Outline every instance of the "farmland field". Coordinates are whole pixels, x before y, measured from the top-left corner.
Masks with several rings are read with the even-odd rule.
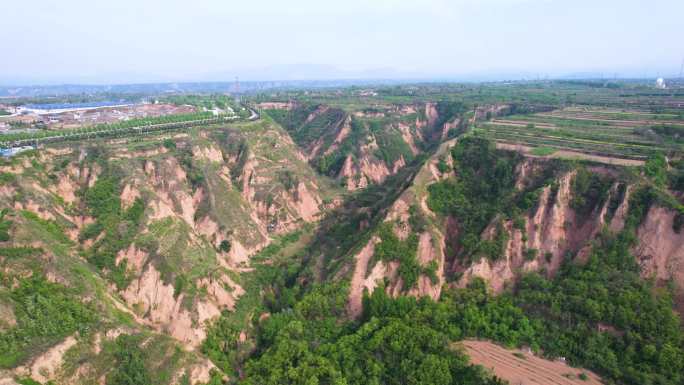
[[[526,353],[520,350],[509,350],[490,342],[469,340],[463,342],[462,345],[473,363],[482,365],[491,370],[498,377],[508,381],[512,385],[524,384],[529,385],[571,385],[576,384],[601,385],[599,377],[588,371],[570,367],[562,361],[553,361],[540,358],[530,353]]]
[[[599,156],[621,159],[643,160],[657,152],[668,154],[681,151],[684,145],[684,118],[681,114],[667,113],[655,113],[643,110],[625,110],[588,106],[558,108],[552,111],[523,115],[513,115],[481,122],[474,128],[474,134],[492,139],[504,144],[529,146],[535,148],[544,148],[544,153],[551,154],[553,150],[565,150]]]

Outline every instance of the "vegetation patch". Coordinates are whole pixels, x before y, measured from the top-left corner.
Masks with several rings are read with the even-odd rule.
[[[442,127],[445,123],[449,122],[454,119],[461,115],[467,111],[467,107],[464,103],[457,101],[441,101],[436,104],[436,108],[438,115],[435,125],[437,127]]]
[[[34,272],[32,276],[27,278],[16,277],[0,272],[0,283],[5,287],[13,287],[13,282],[19,283],[8,294],[13,304],[16,321],[16,325],[10,329],[0,333],[0,368],[8,368],[13,367],[20,363],[32,352],[49,346],[60,341],[75,332],[84,333],[100,318],[89,304],[80,300],[80,294],[64,286],[47,281],[41,273]]]
[[[9,211],[6,207],[0,211],[0,242],[6,242],[11,238],[9,233],[12,223],[11,221],[5,218]]]
[[[0,186],[4,185],[8,185],[14,183],[17,179],[15,174],[7,172],[0,172]]]
[[[409,146],[404,140],[400,132],[390,127],[383,127],[382,121],[375,120],[371,120],[368,122],[370,131],[374,136],[378,144],[378,148],[376,151],[376,155],[386,163],[390,167],[398,160],[403,157],[404,160],[407,164],[413,160],[413,154]]]
[[[417,301],[413,298],[391,299],[385,295],[382,287],[375,290],[373,296],[365,299],[364,316],[359,322],[342,321],[337,315],[345,309],[346,297],[335,295],[334,287],[318,287],[302,297],[293,311],[274,314],[262,323],[258,330],[259,354],[246,363],[243,384],[274,384],[311,382],[315,383],[376,384],[437,384],[468,383],[488,385],[496,385],[504,383],[486,373],[482,368],[469,365],[463,353],[450,348],[450,337],[462,333],[456,328],[439,326],[427,319],[456,319],[459,315],[449,312],[457,309],[440,306],[429,300]]]
[[[552,357],[563,356],[575,365],[588,367],[617,382],[636,385],[650,383],[676,384],[681,382],[684,359],[683,336],[679,319],[672,310],[673,303],[670,292],[655,289],[652,282],[640,279],[636,260],[629,252],[632,242],[632,236],[621,235],[615,238],[604,238],[594,250],[586,265],[580,266],[571,262],[565,263],[555,280],[548,280],[535,273],[525,276],[516,290],[514,300],[537,325],[537,334],[544,353]]]
[[[120,177],[118,171],[107,168],[93,186],[84,191],[84,199],[88,212],[94,217],[96,222],[84,228],[80,235],[80,239],[91,239],[103,234],[86,253],[86,258],[120,289],[125,288],[131,280],[127,272],[127,260],[116,263],[116,256],[119,251],[129,246],[138,232],[144,210],[144,201],[138,197],[129,208],[125,210],[121,207],[120,194]]]
[[[430,209],[445,216],[453,216],[459,220],[459,241],[462,246],[461,255],[470,256],[481,253],[493,259],[499,258],[502,246],[505,243],[505,231],[498,225],[494,238],[489,240],[482,240],[480,235],[489,224],[497,215],[511,212],[514,189],[514,170],[518,160],[517,154],[498,152],[491,142],[477,137],[469,137],[461,140],[452,150],[456,177],[432,184],[428,188],[429,195],[427,202]]]
[[[596,209],[602,206],[608,197],[609,190],[613,182],[612,178],[607,177],[595,172],[591,172],[583,167],[579,167],[571,182],[572,194],[570,205],[581,218],[586,218]]]
[[[530,152],[530,154],[537,156],[548,156],[554,154],[557,150],[553,148],[549,147],[534,147]]]
[[[118,385],[140,385],[151,384],[152,380],[150,375],[151,371],[146,367],[145,363],[148,359],[146,350],[140,347],[142,340],[141,336],[122,334],[116,338],[113,355],[116,363],[107,377],[107,384]]]

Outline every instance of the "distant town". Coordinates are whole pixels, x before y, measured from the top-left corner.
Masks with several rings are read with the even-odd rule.
[[[47,105],[34,105],[14,106],[0,104],[0,109],[9,113],[0,117],[0,131],[8,132],[10,130],[62,129],[73,128],[89,125],[115,123],[132,119],[191,113],[198,111],[196,107],[189,105],[176,105],[168,103],[148,102],[129,104],[83,106],[78,103],[71,104]],[[228,106],[226,110],[212,109],[213,114],[226,113],[233,114],[232,109]]]

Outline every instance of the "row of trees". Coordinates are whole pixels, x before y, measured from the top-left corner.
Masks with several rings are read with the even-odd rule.
[[[35,132],[28,132],[5,134],[0,137],[0,146],[4,147],[8,147],[18,142],[41,141],[53,141],[110,135],[114,133],[118,133],[129,132],[134,129],[171,128],[183,127],[188,124],[217,122],[222,121],[223,117],[217,117],[209,112],[196,112],[198,113],[187,114],[169,115],[128,120],[115,123],[101,124],[57,131],[52,131],[46,130]],[[160,127],[160,125],[168,125],[168,127]]]

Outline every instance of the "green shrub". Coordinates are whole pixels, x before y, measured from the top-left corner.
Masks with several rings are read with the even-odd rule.
[[[225,253],[228,253],[231,249],[231,245],[229,241],[227,240],[222,240],[219,246],[219,250]]]
[[[79,239],[82,241],[95,238],[104,230],[103,225],[99,222],[96,222],[89,224],[84,227],[79,235]]]
[[[425,267],[421,266],[416,257],[418,242],[418,237],[415,231],[410,234],[406,240],[401,240],[394,234],[391,224],[386,222],[380,225],[377,234],[381,241],[376,245],[373,260],[380,260],[384,262],[399,261],[398,273],[403,282],[403,289],[407,291],[414,287],[418,280],[421,274],[428,276],[434,285],[439,281],[436,273],[438,268],[437,262],[433,260]]]
[[[527,248],[525,251],[524,255],[524,259],[527,261],[531,261],[536,259],[538,254],[538,250],[534,248]]]
[[[88,188],[84,193],[86,206],[95,219],[95,223],[86,227],[79,236],[82,240],[95,238],[103,234],[86,253],[87,260],[105,273],[104,275],[120,289],[126,288],[131,278],[127,271],[127,264],[125,260],[116,264],[116,256],[119,251],[128,247],[137,233],[144,213],[145,203],[141,198],[136,198],[131,206],[126,210],[122,210],[120,198],[120,179],[117,172],[109,168],[105,168],[103,174],[92,187]]]
[[[12,173],[6,172],[0,172],[0,185],[5,185],[13,183],[16,181],[16,175]]]
[[[441,101],[436,104],[436,108],[438,115],[435,124],[436,127],[442,127],[446,123],[458,117],[467,111],[467,106],[463,103],[459,101]]]
[[[42,385],[41,383],[36,381],[29,377],[25,377],[27,378],[18,378],[16,381],[21,385]]]
[[[437,167],[437,168],[440,173],[444,173],[448,172],[450,168],[449,167],[447,163],[443,157],[442,157],[438,160]]]
[[[0,247],[0,255],[9,259],[13,259],[24,258],[38,255],[43,253],[43,249],[25,246],[18,247]]]
[[[369,122],[370,130],[376,140],[378,147],[375,153],[378,157],[384,161],[390,167],[402,157],[407,164],[413,160],[414,156],[409,146],[403,138],[400,132],[391,127],[383,127],[381,122],[373,120]]]
[[[391,223],[383,223],[380,227],[377,233],[382,241],[376,245],[375,250],[374,259],[386,262],[395,261],[400,261],[399,274],[403,281],[403,286],[405,290],[411,289],[416,283],[421,272],[421,268],[416,258],[416,254],[418,243],[418,236],[414,233],[410,234],[406,240],[402,241],[394,234]]]
[[[681,383],[684,366],[683,334],[680,325],[680,321],[672,310],[672,298],[669,292],[655,290],[653,282],[642,280],[639,275],[639,269],[635,259],[630,253],[631,237],[621,235],[601,238],[584,266],[568,261],[563,266],[554,280],[549,280],[536,273],[524,276],[517,289],[514,300],[539,327],[538,331],[542,350],[549,356],[564,356],[574,365],[585,366],[618,383],[635,384],[653,383],[676,384]],[[601,332],[598,328],[598,323],[612,326],[616,332]],[[661,346],[661,350],[652,349],[648,346]]]
[[[170,138],[166,138],[163,142],[163,145],[166,149],[171,150],[176,149],[176,144],[174,140]]]
[[[85,202],[91,214],[96,218],[104,217],[108,215],[117,214],[120,209],[120,193],[118,180],[112,176],[103,176],[105,177],[100,177],[92,187],[87,189],[85,195]]]
[[[409,223],[413,232],[420,233],[424,232],[427,228],[428,222],[424,215],[422,214],[421,210],[417,204],[412,204],[409,208]]]

